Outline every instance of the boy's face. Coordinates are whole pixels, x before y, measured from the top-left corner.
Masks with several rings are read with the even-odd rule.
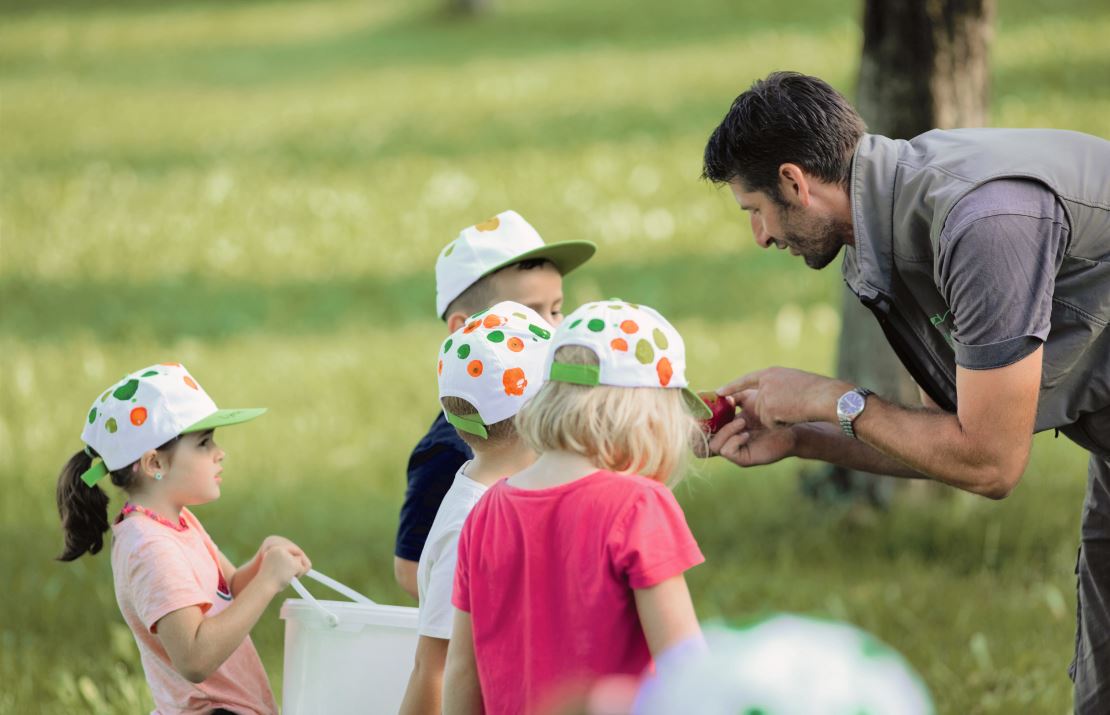
[[[493,303],[509,300],[517,302],[534,310],[553,326],[558,327],[563,320],[562,305],[563,301],[562,282],[562,275],[552,264],[546,263],[531,269],[523,270],[517,267],[510,267],[491,276],[495,297]]]

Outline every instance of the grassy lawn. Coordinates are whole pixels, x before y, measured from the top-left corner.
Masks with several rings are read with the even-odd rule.
[[[601,245],[596,259],[566,281],[568,305],[615,295],[660,308],[687,337],[694,382],[709,387],[770,363],[829,371],[838,327],[838,271],[812,272],[785,254],[758,251],[729,194],[699,182],[701,146],[736,94],[756,78],[781,67],[818,74],[851,94],[860,44],[857,3],[505,0],[491,17],[469,23],[445,16],[431,0],[100,2],[0,3],[0,485],[0,564],[8,580],[0,631],[0,713],[136,713],[152,707],[134,645],[115,604],[107,554],[65,565],[51,561],[61,544],[52,498],[57,469],[78,446],[82,418],[95,393],[128,371],[162,360],[182,360],[222,406],[269,405],[267,417],[219,436],[229,453],[222,500],[196,511],[232,560],[247,559],[264,535],[281,532],[304,545],[320,569],[384,602],[409,603],[391,578],[392,545],[408,452],[435,415],[434,352],[445,330],[434,318],[432,266],[437,252],[460,228],[512,206],[551,240],[586,238]],[[736,622],[781,609],[856,622],[903,652],[924,677],[942,713],[1068,713],[1074,614],[1074,559],[1086,461],[1078,447],[1042,434],[1022,486],[1004,503],[918,488],[905,490],[888,513],[866,514],[818,509],[798,495],[796,462],[742,472],[726,464],[703,463],[678,492],[709,562],[689,575],[700,616]],[[1094,0],[1001,2],[993,61],[993,121],[996,125],[1061,127],[1107,135],[1110,112],[1110,8]],[[253,635],[280,693],[282,633],[275,601]]]

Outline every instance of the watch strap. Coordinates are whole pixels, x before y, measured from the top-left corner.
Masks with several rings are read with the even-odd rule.
[[[854,430],[853,422],[862,412],[862,410],[851,418],[844,416],[838,416],[841,428],[845,435],[854,439],[858,438]],[[874,392],[864,387],[857,387],[850,391],[857,393],[865,400],[867,396],[874,394]]]

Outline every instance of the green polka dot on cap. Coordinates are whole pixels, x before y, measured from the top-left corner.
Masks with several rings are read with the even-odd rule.
[[[114,397],[122,401],[131,399],[135,394],[139,386],[139,379],[130,379],[122,385],[114,390],[112,394]]]

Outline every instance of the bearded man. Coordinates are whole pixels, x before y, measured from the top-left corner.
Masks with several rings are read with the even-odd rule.
[[[868,133],[856,110],[823,80],[795,73],[775,72],[738,96],[704,148],[704,177],[729,186],[741,209],[748,212],[756,244],[788,250],[816,270],[827,266],[844,249],[843,277],[852,292],[873,312],[895,352],[921,388],[924,407],[903,407],[843,381],[777,366],[746,375],[718,390],[744,408],[740,416],[711,438],[710,449],[744,468],[796,455],[877,474],[931,479],[997,500],[1010,494],[1027,465],[1034,432],[1056,429],[1091,452],[1078,559],[1078,630],[1075,656],[1069,672],[1074,681],[1076,713],[1110,713],[1110,329],[1110,141],[1075,132],[1039,129],[965,129],[928,132],[906,142]]]

